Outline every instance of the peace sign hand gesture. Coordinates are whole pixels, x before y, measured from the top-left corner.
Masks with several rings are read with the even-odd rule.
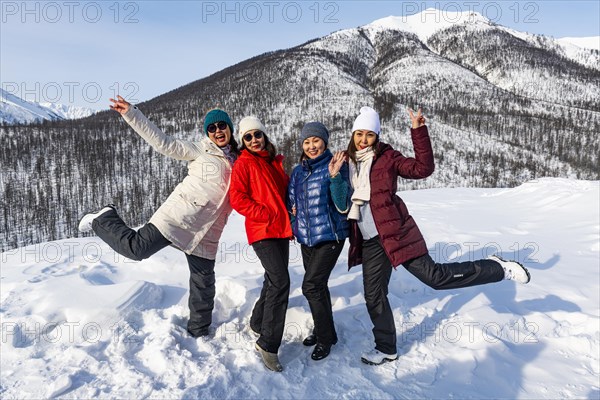
[[[130,103],[129,103],[123,98],[119,95],[117,95],[117,100],[110,98],[109,100],[115,104],[110,105],[109,108],[118,112],[122,115],[126,113],[131,105]]]
[[[344,162],[346,161],[347,157],[346,153],[343,151],[337,151],[331,160],[329,164],[329,169],[330,177],[332,177],[336,176],[339,172]]]
[[[412,124],[412,128],[415,129],[425,125],[425,118],[422,114],[422,108],[419,108],[416,116],[415,117],[414,112],[415,111],[410,108],[408,110]]]

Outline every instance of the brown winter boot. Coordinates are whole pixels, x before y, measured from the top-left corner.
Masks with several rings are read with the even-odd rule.
[[[267,368],[273,371],[278,372],[282,372],[283,368],[279,361],[277,353],[272,353],[268,352],[260,347],[258,343],[255,343],[255,348],[260,354],[264,364]]]

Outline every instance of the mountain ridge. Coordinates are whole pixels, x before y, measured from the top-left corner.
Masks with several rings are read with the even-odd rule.
[[[560,55],[551,41],[526,42],[496,26],[474,29],[468,23],[437,30],[425,44],[415,33],[392,29],[360,27],[338,31],[288,49],[268,52],[246,60],[137,105],[163,132],[186,140],[202,137],[202,116],[215,105],[226,109],[235,122],[250,114],[262,118],[269,135],[286,156],[285,165],[288,172],[301,155],[297,136],[306,121],[321,120],[330,130],[330,147],[335,150],[346,149],[353,120],[363,104],[373,106],[381,113],[382,139],[409,157],[413,153],[406,108],[423,106],[434,148],[436,171],[429,179],[419,181],[399,180],[401,190],[441,187],[511,187],[532,179],[548,176],[599,180],[600,126],[600,72]],[[0,176],[0,191],[6,198],[7,209],[0,217],[4,248],[45,240],[78,236],[76,221],[83,212],[108,203],[117,204],[124,217],[134,225],[144,224],[185,174],[185,165],[156,154],[111,110],[76,121],[63,121],[0,128],[0,161],[5,168]]]
[[[0,88],[0,124],[26,124],[47,121],[84,118],[92,115],[95,111],[89,108],[48,102],[33,102],[25,100],[5,90]]]

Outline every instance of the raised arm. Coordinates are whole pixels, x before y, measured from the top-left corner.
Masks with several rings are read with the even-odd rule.
[[[349,173],[347,162],[347,156],[345,152],[337,152],[332,159],[329,165],[330,179],[330,183],[329,187],[332,199],[336,208],[340,213],[344,214],[349,211],[350,194]]]
[[[165,134],[154,124],[147,118],[143,114],[137,107],[133,106],[122,98],[121,96],[117,96],[117,100],[111,98],[110,101],[114,103],[109,107],[120,113],[124,119],[134,130],[139,135],[147,142],[158,152],[164,155],[180,160],[190,161],[200,157],[201,151],[197,145],[189,141],[180,140]]]
[[[403,156],[399,151],[395,156],[395,164],[397,172],[401,177],[411,179],[422,179],[431,175],[434,171],[434,161],[433,150],[424,117],[420,108],[415,116],[413,109],[409,109],[409,113],[412,125],[411,134],[415,156],[414,158]]]

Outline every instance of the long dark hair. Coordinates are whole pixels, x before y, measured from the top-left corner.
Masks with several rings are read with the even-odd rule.
[[[233,134],[232,133],[229,143],[231,150],[235,155],[239,156],[241,149],[240,151],[239,145],[235,139]]]
[[[277,154],[277,151],[275,147],[270,141],[266,133],[264,132],[263,131],[263,136],[265,140],[265,150],[268,152],[269,156],[269,162],[270,162],[274,161]],[[242,140],[241,149],[239,150],[244,150],[245,148],[248,152],[252,153],[253,152],[246,147],[246,143]]]
[[[348,146],[347,153],[349,158],[356,164],[356,152],[358,151],[355,144],[354,137],[356,131],[352,133],[352,134],[350,142]],[[376,135],[376,140],[372,146],[375,152],[376,157],[377,156],[379,152],[379,135]]]

